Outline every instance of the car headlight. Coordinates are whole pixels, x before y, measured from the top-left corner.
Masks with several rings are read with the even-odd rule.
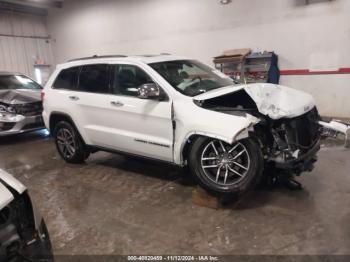
[[[9,113],[0,113],[0,122],[19,122],[25,119],[26,118],[22,115],[13,114]]]

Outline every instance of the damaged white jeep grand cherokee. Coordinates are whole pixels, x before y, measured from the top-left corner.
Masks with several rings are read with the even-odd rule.
[[[283,86],[268,84],[235,85],[231,79],[220,72],[195,60],[167,55],[158,56],[116,56],[83,58],[59,65],[43,91],[44,103],[43,117],[46,126],[51,132],[55,139],[58,151],[68,163],[82,163],[90,154],[99,150],[125,153],[164,161],[182,166],[188,165],[201,186],[208,190],[219,193],[242,193],[253,187],[261,178],[262,172],[267,165],[296,174],[311,170],[316,159],[316,154],[319,149],[320,131],[319,117],[313,97],[300,91]]]

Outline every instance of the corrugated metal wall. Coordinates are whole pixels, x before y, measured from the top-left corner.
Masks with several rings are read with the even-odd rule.
[[[24,73],[34,78],[35,78],[34,71],[34,63],[39,58],[44,60],[45,64],[53,65],[53,60],[51,46],[50,39],[49,41],[46,25],[46,17],[42,16],[29,15],[16,13],[0,12],[0,71],[14,71]]]

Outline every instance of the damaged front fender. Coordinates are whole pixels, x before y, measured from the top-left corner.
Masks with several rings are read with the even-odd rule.
[[[184,105],[179,102],[174,104],[174,120],[176,123],[176,128],[174,132],[175,139],[174,148],[174,162],[180,165],[184,165],[183,151],[185,147],[191,140],[195,136],[203,136],[221,140],[231,145],[235,141],[249,137],[249,131],[253,131],[254,125],[260,122],[260,119],[252,115],[245,113],[244,114],[240,113],[235,114],[234,112],[217,112],[213,110],[208,110],[193,103],[187,111],[177,109],[186,106],[189,104]]]

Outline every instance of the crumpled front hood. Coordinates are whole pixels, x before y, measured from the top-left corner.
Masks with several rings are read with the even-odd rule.
[[[232,93],[244,89],[256,104],[259,112],[264,115],[268,116],[272,119],[291,118],[299,116],[311,110],[315,106],[315,102],[312,96],[304,92],[284,86],[264,83],[258,83],[246,85],[230,86],[214,90],[194,97],[195,100],[202,101]]]
[[[0,170],[0,210],[9,204],[14,198],[13,194],[10,191],[7,187],[11,187],[12,188],[20,194],[22,194],[26,189],[26,187],[11,175],[9,174],[5,171],[1,169]]]
[[[0,90],[0,102],[13,105],[14,104],[20,104],[31,103],[41,101],[41,97],[40,96],[41,90],[33,90],[21,89],[17,89],[15,90]]]

